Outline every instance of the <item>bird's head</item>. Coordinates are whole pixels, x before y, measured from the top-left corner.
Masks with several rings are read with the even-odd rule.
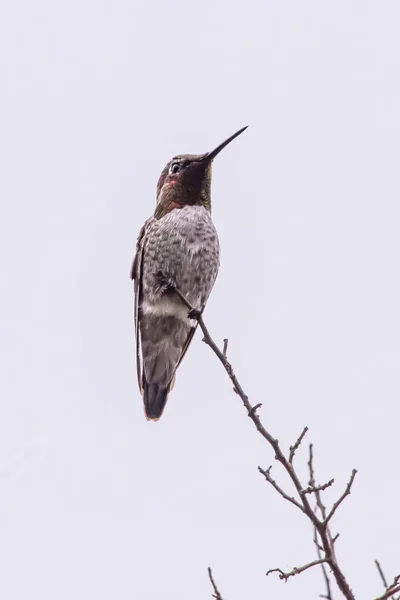
[[[210,152],[199,155],[186,154],[173,157],[167,164],[161,174],[157,186],[157,205],[155,211],[155,218],[160,218],[175,208],[181,208],[187,205],[201,205],[211,211],[211,175],[213,159],[218,155],[220,151],[245,130],[247,125],[235,133]]]

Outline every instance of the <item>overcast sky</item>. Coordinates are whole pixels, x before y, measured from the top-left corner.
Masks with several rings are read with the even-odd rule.
[[[6,600],[174,600],[210,598],[211,590],[206,570],[210,564],[225,600],[316,598],[325,590],[318,570],[284,583],[264,572],[273,567],[291,568],[315,558],[311,527],[297,510],[277,496],[256,471],[274,462],[272,451],[258,436],[215,357],[197,335],[178,373],[177,382],[160,423],[146,422],[135,374],[130,267],[139,228],[154,209],[156,181],[166,161],[176,153],[205,153],[243,125],[250,127],[215,160],[213,176],[213,215],[223,249],[220,273],[204,317],[216,341],[229,336],[229,356],[251,401],[264,403],[260,414],[273,435],[287,448],[308,424],[320,481],[336,477],[332,500],[341,493],[353,467],[359,470],[354,489],[331,525],[342,534],[336,549],[357,598],[371,598],[383,591],[372,560],[379,557],[390,579],[400,571],[399,458],[400,341],[399,225],[400,97],[400,4],[396,1],[203,0],[199,2],[132,0],[8,0],[0,8],[1,281],[0,558],[0,597]],[[307,464],[305,447],[298,464]]]

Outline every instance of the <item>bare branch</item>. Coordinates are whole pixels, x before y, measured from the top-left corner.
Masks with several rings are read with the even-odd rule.
[[[400,574],[396,576],[395,576],[394,580],[390,587],[392,587],[397,586],[397,585],[400,581]]]
[[[300,446],[302,442],[304,437],[308,431],[308,427],[306,425],[303,430],[299,437],[293,446],[290,446],[289,463],[293,465],[293,460],[296,452],[297,450]]]
[[[336,511],[345,498],[351,493],[351,488],[353,484],[357,471],[356,469],[353,469],[352,473],[348,482],[345,490],[339,499],[334,503],[332,508],[325,520],[325,523],[328,524],[328,523],[333,516]]]
[[[332,570],[337,584],[340,590],[346,598],[354,598],[353,594],[346,580],[341,578],[345,576],[340,569],[336,570],[338,565],[335,552],[335,543],[339,536],[339,533],[333,538],[329,528],[326,507],[322,500],[321,491],[316,484],[315,479],[313,445],[309,445],[309,456],[308,465],[310,477],[309,481],[310,487],[316,488],[314,492],[317,508],[320,512],[322,517],[321,526],[316,528],[317,532],[314,537],[314,541],[317,547],[318,557],[324,556],[328,559],[328,563]],[[324,597],[328,599],[331,594],[329,579],[326,569],[322,566],[325,582],[327,586],[327,596]],[[333,508],[333,512],[329,518],[331,518],[339,505],[344,498],[340,498]],[[355,475],[355,473],[348,485],[352,485]],[[318,534],[321,540],[321,544],[318,543]],[[348,595],[350,592],[351,596]]]
[[[259,404],[254,405],[251,409],[248,414],[248,416],[252,416],[250,415],[253,414],[261,407],[262,407],[262,403],[257,403]]]
[[[375,560],[375,563],[382,581],[385,588],[385,590],[387,590],[389,586],[387,582],[384,574],[380,564],[378,560]]]
[[[388,584],[382,568],[378,560],[374,560],[379,573],[386,591],[383,595],[375,600],[384,600],[391,597],[398,592],[400,592],[400,585],[398,585],[400,581],[400,575],[397,575],[394,579],[391,585]]]
[[[334,479],[330,479],[327,483],[320,485],[316,486],[312,486],[310,485],[306,488],[303,491],[304,494],[315,494],[325,490],[334,484]]]
[[[223,600],[223,599],[217,587],[213,577],[211,568],[209,566],[208,568],[208,572],[209,578],[211,582],[214,592],[211,596],[217,600]]]
[[[267,470],[263,470],[259,465],[258,469],[260,473],[264,475],[265,478],[283,498],[293,504],[303,512],[305,511],[302,505],[292,497],[286,494],[282,489],[271,476],[270,472],[272,468],[271,465]]]
[[[175,293],[181,300],[189,310],[189,311],[193,310],[194,307],[189,303],[185,296],[181,293],[179,289],[175,287],[173,287]],[[160,277],[167,283],[165,284],[169,285],[169,281],[167,277],[165,277],[161,272]],[[172,290],[172,286],[170,286],[171,288]],[[209,570],[210,572],[210,567]]]
[[[331,588],[331,584],[330,580],[325,564],[321,562],[321,567],[326,587],[326,594],[320,595],[320,597],[326,600],[333,600]],[[314,530],[314,542],[316,546],[317,550],[318,558],[322,560],[322,553],[321,548],[318,542],[318,533],[315,527]]]
[[[391,587],[382,595],[376,598],[375,600],[385,600],[392,597],[395,594],[399,592],[400,592],[400,585],[398,585],[394,587]]]
[[[291,571],[287,572],[283,571],[279,568],[270,569],[266,574],[267,576],[272,573],[276,572],[279,573],[279,578],[286,581],[291,577],[299,574],[315,566],[320,565],[327,562],[325,558],[319,559],[311,562],[300,567],[294,567]]]
[[[309,444],[309,459],[308,463],[309,471],[309,487],[316,487],[315,475],[313,461],[313,444]],[[316,489],[315,493],[315,497],[317,506],[321,513],[322,519],[325,520],[326,518],[326,508],[322,501],[322,498],[319,490]]]
[[[226,359],[227,354],[228,344],[228,340],[226,337],[223,341],[223,355]]]
[[[193,308],[183,295],[175,287],[175,292],[189,310],[190,318],[197,320],[203,334],[203,341],[208,345],[218,358],[226,372],[233,386],[233,390],[238,394],[249,417],[260,434],[270,445],[274,451],[275,459],[280,463],[287,473],[298,495],[298,501],[287,493],[271,478],[269,470],[258,469],[280,495],[303,512],[311,522],[320,535],[322,557],[312,563],[299,568],[299,573],[316,564],[327,564],[331,570],[337,584],[346,600],[355,600],[353,593],[339,565],[335,555],[334,546],[328,523],[346,496],[350,494],[356,471],[354,470],[344,493],[334,505],[327,516],[320,494],[329,485],[319,486],[315,484],[311,457],[310,480],[310,487],[314,488],[309,493],[305,493],[302,483],[292,464],[295,454],[306,432],[304,430],[295,444],[290,450],[288,459],[284,454],[277,439],[272,436],[262,423],[257,411],[259,404],[252,406],[237,377],[226,355],[227,348],[220,349],[212,338],[203,320],[202,312]],[[318,518],[317,512],[312,508],[310,498],[313,493],[316,498],[318,507],[323,519]],[[284,575],[283,571],[279,571]]]

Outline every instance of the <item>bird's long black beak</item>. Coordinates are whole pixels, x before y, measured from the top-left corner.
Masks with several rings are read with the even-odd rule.
[[[248,126],[245,126],[232,135],[219,145],[213,150],[204,155],[205,156],[201,159],[208,163],[212,161],[227,145],[247,129]]]

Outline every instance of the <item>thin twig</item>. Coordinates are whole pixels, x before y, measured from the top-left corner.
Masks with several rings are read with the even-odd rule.
[[[345,498],[351,493],[351,488],[353,484],[357,471],[356,469],[353,469],[345,490],[341,496],[333,505],[331,510],[325,520],[326,525],[327,524],[333,516],[336,511]]]
[[[319,596],[327,600],[333,600],[331,588],[331,584],[330,580],[325,564],[321,562],[321,567],[326,587],[326,594]],[[314,542],[316,546],[317,550],[318,558],[322,560],[322,554],[320,546],[318,542],[318,533],[315,527],[314,530]]]
[[[312,567],[326,563],[326,559],[322,558],[311,562],[300,567],[294,567],[291,571],[287,572],[283,571],[279,568],[270,569],[266,574],[267,576],[272,573],[276,572],[279,573],[279,578],[286,581],[291,577],[299,574],[303,572]]]
[[[314,469],[313,460],[313,444],[309,444],[309,459],[308,463],[309,471],[309,487],[316,487],[315,473]],[[326,508],[322,501],[322,496],[321,498],[320,490],[316,490],[315,495],[317,506],[321,513],[322,519],[325,520],[326,518]]]
[[[383,600],[391,597],[400,590],[400,585],[398,585],[400,581],[400,575],[397,575],[394,579],[392,584],[388,584],[382,568],[378,560],[375,560],[375,563],[384,586],[386,591],[383,595],[375,600]]]
[[[214,592],[211,596],[217,600],[223,600],[223,599],[217,587],[213,577],[211,568],[209,566],[208,568],[208,572],[209,578],[211,582]]]
[[[292,497],[286,494],[282,488],[277,484],[275,480],[271,477],[270,472],[272,467],[270,466],[267,470],[263,470],[259,465],[258,469],[260,473],[264,475],[265,478],[283,498],[293,504],[303,512],[305,511],[302,505]]]
[[[398,592],[400,592],[400,585],[398,585],[394,587],[391,587],[382,595],[376,598],[375,600],[385,600],[392,597],[392,596]]]
[[[380,564],[378,560],[375,560],[375,563],[384,586],[386,591],[389,587],[389,586],[386,579]]]
[[[304,437],[308,431],[308,427],[306,425],[303,430],[293,446],[290,446],[289,463],[293,465],[293,460],[296,452],[297,450],[300,446],[302,442]]]
[[[180,292],[178,288],[174,287],[173,289],[176,294],[190,311],[194,309],[194,308],[188,301],[184,295]],[[167,280],[169,279],[165,278],[166,281],[169,281]]]
[[[310,485],[306,488],[303,491],[304,494],[315,494],[325,490],[334,484],[334,479],[330,479],[327,483],[316,486],[312,486]]]
[[[315,476],[313,450],[313,445],[309,444],[309,458],[308,462],[309,472],[309,486],[315,488],[316,509],[320,511],[324,523],[326,517],[326,513],[327,513],[325,505],[322,500],[321,491],[316,484]],[[330,578],[325,565],[321,565],[326,587],[326,594],[322,596],[326,600],[333,600]],[[325,531],[329,544],[332,557],[336,560],[334,544],[339,534],[332,538],[330,528],[326,526]],[[314,532],[314,540],[317,550],[318,557],[321,558],[324,550],[323,545],[322,548],[318,541],[318,531],[315,527]]]
[[[226,359],[227,354],[228,344],[228,340],[226,337],[223,341],[223,355]]]
[[[257,403],[259,404],[254,405],[251,409],[249,413],[249,415],[250,417],[250,414],[254,414],[261,406],[262,408],[262,403]]]

